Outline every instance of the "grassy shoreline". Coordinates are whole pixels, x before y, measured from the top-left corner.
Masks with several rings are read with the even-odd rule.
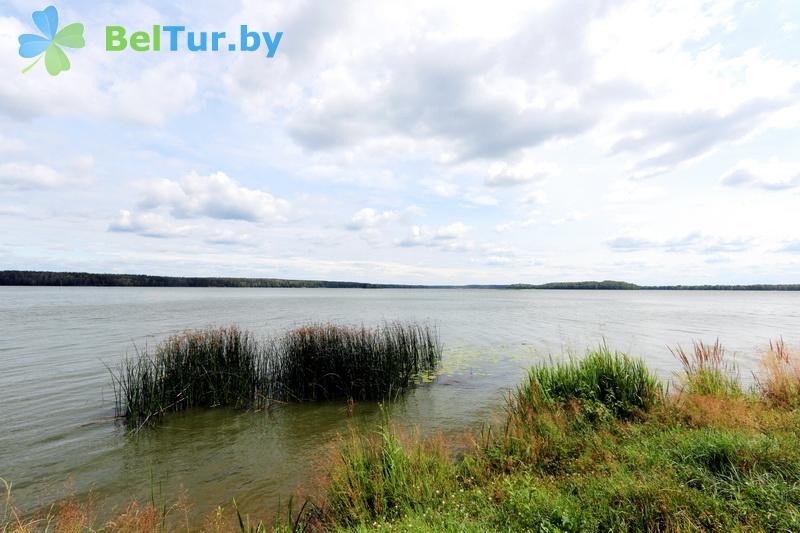
[[[800,519],[800,360],[780,342],[771,344],[753,390],[744,390],[721,345],[695,344],[691,350],[674,350],[684,370],[670,391],[640,361],[605,349],[593,351],[583,358],[537,366],[507,399],[502,419],[470,435],[467,443],[455,448],[441,437],[423,438],[394,426],[389,420],[374,432],[350,432],[331,448],[325,471],[325,482],[318,493],[269,518],[238,516],[233,506],[211,514],[203,524],[181,525],[177,508],[171,511],[135,504],[119,517],[91,529],[90,513],[75,503],[50,512],[51,531],[57,523],[67,531],[160,531],[164,530],[249,531],[591,531],[798,530]],[[41,531],[48,516],[35,523],[0,514],[3,532]]]

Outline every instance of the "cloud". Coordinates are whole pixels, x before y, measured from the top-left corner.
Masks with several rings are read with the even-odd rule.
[[[460,194],[461,189],[458,184],[446,180],[438,179],[424,179],[419,182],[424,187],[438,196],[445,198],[451,198]]]
[[[0,205],[0,216],[20,216],[26,214],[26,211],[20,207]]]
[[[342,4],[330,17],[323,17],[310,5],[293,10],[285,19],[289,25],[298,24],[297,34],[306,35],[306,26],[313,25],[312,34],[319,38],[317,48],[287,47],[281,73],[302,87],[290,87],[291,99],[275,94],[279,105],[292,108],[286,123],[289,134],[299,145],[312,152],[347,149],[380,139],[399,138],[414,140],[412,150],[436,144],[459,160],[502,157],[556,139],[571,138],[586,131],[597,121],[598,113],[590,106],[580,106],[596,89],[588,79],[592,65],[581,34],[604,8],[586,8],[584,3],[569,1],[545,7],[518,3],[499,10],[483,5],[411,3],[402,11],[375,5]],[[254,76],[243,70],[228,80],[232,92],[245,95],[243,102],[253,112],[253,93]],[[250,3],[246,9],[248,17],[268,16],[269,8]],[[274,115],[264,111],[272,102],[262,99],[254,111],[264,118]],[[359,51],[353,54],[338,53],[345,48]]]
[[[363,208],[356,212],[352,217],[350,221],[346,226],[348,230],[357,231],[368,229],[373,229],[388,222],[397,220],[400,215],[394,211],[385,211],[381,212],[371,208]]]
[[[192,173],[178,181],[164,179],[148,183],[145,190],[145,196],[139,206],[146,209],[163,207],[168,209],[173,216],[180,218],[206,217],[216,219],[269,223],[286,221],[293,210],[291,204],[285,199],[277,198],[265,191],[243,187],[223,172],[219,172],[206,176]]]
[[[485,184],[490,187],[512,187],[545,180],[555,172],[554,168],[550,165],[542,165],[524,161],[517,164],[511,165],[504,163],[494,163],[489,169]]]
[[[416,225],[410,228],[410,234],[406,237],[396,242],[399,247],[413,247],[417,246],[434,247],[444,250],[453,251],[463,251],[472,248],[473,243],[463,240],[470,227],[460,222],[456,222],[451,224],[441,226],[434,228],[427,228]]]
[[[68,181],[66,177],[49,166],[40,164],[16,163],[4,163],[0,165],[0,188],[6,188],[19,190],[40,189],[54,188],[66,184]]]
[[[537,206],[546,204],[548,201],[548,194],[544,191],[539,190],[535,190],[527,193],[521,198],[521,203],[525,205],[532,206]]]
[[[0,189],[21,190],[35,190],[54,189],[69,186],[78,187],[87,185],[93,180],[92,173],[94,165],[94,159],[89,156],[80,156],[65,163],[60,171],[48,165],[38,163],[18,162],[0,163]]]
[[[747,251],[753,247],[753,239],[740,237],[732,238],[723,238],[706,236],[698,232],[692,232],[680,237],[660,240],[633,236],[622,236],[611,239],[605,242],[613,251],[622,252],[635,252],[653,250],[678,253],[691,252],[706,254],[733,253]]]
[[[776,160],[764,161],[749,159],[741,162],[722,176],[721,183],[729,187],[741,187],[758,188],[773,191],[789,189],[800,187],[800,163]]]
[[[461,222],[457,222],[455,223],[437,228],[434,234],[434,239],[441,240],[452,240],[462,238],[470,228]]]
[[[0,134],[0,152],[9,152],[20,151],[25,148],[25,143],[18,139],[14,138],[10,138]]]
[[[506,233],[518,228],[524,229],[533,225],[536,224],[537,220],[538,212],[533,212],[521,220],[517,221],[511,221],[499,224],[494,226],[494,231],[498,233]]]
[[[784,244],[779,250],[781,252],[796,253],[800,253],[800,240],[793,240],[795,241],[790,241]]]
[[[121,210],[118,218],[109,225],[108,229],[110,232],[123,233],[132,233],[147,237],[156,238],[166,238],[182,236],[186,234],[190,228],[187,226],[177,226],[160,215],[155,213],[141,213],[137,214],[127,210]]]
[[[486,207],[491,206],[495,206],[499,204],[499,200],[495,196],[478,191],[478,190],[473,189],[465,192],[462,197],[465,201],[473,205]]]
[[[628,153],[636,155],[638,159],[633,168],[633,178],[646,178],[665,173],[679,164],[705,155],[722,143],[739,140],[748,134],[768,116],[791,103],[787,100],[772,100],[760,98],[744,103],[731,112],[723,113],[712,110],[700,110],[682,113],[671,112],[659,113],[642,113],[631,115],[624,121],[623,128],[635,131],[619,139],[612,147],[612,153]]]
[[[248,234],[230,230],[216,230],[204,238],[205,243],[214,245],[237,246],[255,246],[252,237]]]
[[[581,211],[571,211],[566,214],[562,217],[556,219],[552,221],[552,225],[559,225],[567,223],[576,222],[580,221],[586,218],[588,214]]]

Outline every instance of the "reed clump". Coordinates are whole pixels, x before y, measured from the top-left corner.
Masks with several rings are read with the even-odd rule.
[[[395,322],[374,328],[341,326],[326,324],[299,327],[277,337],[261,340],[235,326],[189,331],[169,337],[158,345],[152,353],[146,350],[124,361],[113,377],[117,416],[138,427],[153,423],[166,413],[198,407],[260,408],[273,401],[308,401],[338,399],[369,400],[382,399],[399,393],[415,383],[421,375],[432,372],[440,362],[442,349],[436,329],[424,325]]]
[[[680,346],[670,350],[682,365],[681,381],[682,391],[688,394],[735,397],[743,394],[737,367],[725,358],[726,350],[717,339],[712,345],[699,341],[693,342],[693,348],[690,352],[685,350]]]
[[[117,416],[122,417],[130,424],[140,426],[155,421],[166,413],[197,407],[229,406],[239,408],[262,405],[265,397],[263,393],[268,387],[265,351],[250,333],[233,326],[186,332],[169,337],[158,345],[152,354],[146,349],[135,357],[124,360],[118,372],[113,375]]]
[[[308,401],[347,398],[366,400],[382,399],[406,388],[423,374],[435,369],[441,356],[441,347],[435,331],[430,328],[416,324],[392,323],[379,328],[349,327],[330,324],[308,326],[291,330],[273,344],[270,360],[273,366],[273,393],[277,398],[288,401]]]

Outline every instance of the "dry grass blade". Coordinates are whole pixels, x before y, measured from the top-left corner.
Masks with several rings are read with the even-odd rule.
[[[770,341],[769,348],[762,360],[762,366],[765,372],[763,376],[755,376],[757,386],[763,397],[773,404],[792,407],[800,405],[800,360],[786,345],[782,338],[776,341]]]
[[[670,348],[671,352],[681,364],[683,373],[681,378],[683,391],[690,394],[730,396],[740,396],[742,392],[736,365],[726,360],[726,351],[718,339],[712,344],[707,344],[701,341],[694,341],[692,351],[688,352],[678,345],[675,349]]]

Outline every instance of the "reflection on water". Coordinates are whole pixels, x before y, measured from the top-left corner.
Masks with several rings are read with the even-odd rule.
[[[264,336],[311,320],[373,325],[386,320],[409,319],[438,325],[445,350],[440,374],[390,407],[392,417],[403,425],[418,425],[424,431],[459,433],[488,419],[501,405],[504,392],[515,385],[531,363],[605,342],[612,348],[643,357],[662,377],[669,378],[677,366],[666,346],[700,339],[711,341],[718,337],[736,356],[746,382],[767,340],[783,335],[789,345],[800,345],[800,293],[433,290],[92,288],[0,288],[0,476],[13,481],[18,504],[27,509],[48,504],[67,492],[83,494],[92,489],[106,510],[124,505],[132,496],[147,500],[152,491],[172,498],[184,490],[192,504],[192,516],[200,517],[235,496],[244,513],[270,512],[297,489],[307,490],[320,473],[320,464],[329,444],[351,423],[371,429],[382,417],[376,404],[359,403],[351,420],[343,403],[287,405],[256,412],[198,410],[167,417],[160,427],[131,437],[113,422],[113,397],[108,369],[135,348],[182,329],[234,323]]]

